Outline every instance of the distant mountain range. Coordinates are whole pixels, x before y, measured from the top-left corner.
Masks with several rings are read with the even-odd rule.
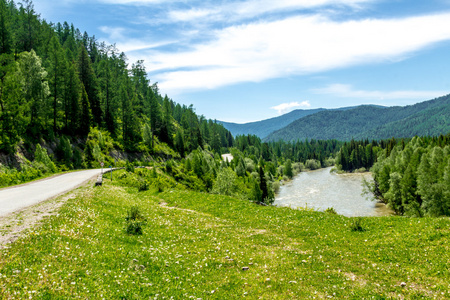
[[[263,121],[241,124],[222,122],[225,128],[229,130],[233,135],[254,134],[260,137],[265,141],[272,141],[283,140],[288,141],[310,139],[335,139],[339,140],[362,139],[387,139],[393,137],[399,138],[405,137],[446,134],[450,132],[450,94],[442,97],[408,106],[385,107],[372,105],[365,105],[329,110],[325,109],[297,110],[281,116]]]
[[[326,111],[328,109],[322,108],[306,110],[299,109],[288,113],[281,116],[268,119],[260,121],[252,122],[242,124],[219,121],[216,122],[223,124],[224,127],[231,132],[233,136],[242,135],[249,135],[247,134],[255,135],[261,138],[265,138],[270,134],[288,125],[297,120],[310,115],[315,114],[322,111]],[[344,107],[346,108],[330,109],[333,110],[347,110],[355,107]]]

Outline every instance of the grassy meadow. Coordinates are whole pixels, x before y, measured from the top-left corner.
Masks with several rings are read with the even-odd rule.
[[[0,299],[234,299],[246,297],[250,299],[297,299],[312,298],[363,299],[397,299],[450,298],[449,248],[450,220],[446,218],[415,218],[391,217],[349,218],[329,213],[257,205],[253,203],[224,196],[189,191],[178,185],[164,188],[162,192],[152,186],[146,192],[127,185],[125,181],[105,179],[102,187],[87,187],[79,190],[76,197],[68,201],[55,216],[48,217],[40,227],[30,230],[14,243],[0,249]],[[128,211],[137,206],[142,217],[142,235],[131,235],[126,232]],[[354,230],[359,221],[362,230]],[[117,178],[126,171],[117,171]]]

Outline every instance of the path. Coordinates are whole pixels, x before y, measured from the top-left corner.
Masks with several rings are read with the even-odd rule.
[[[101,173],[101,169],[94,169],[68,173],[42,180],[8,188],[2,189],[0,191],[0,217],[33,205],[48,199],[52,198],[69,191],[79,186],[85,182]]]

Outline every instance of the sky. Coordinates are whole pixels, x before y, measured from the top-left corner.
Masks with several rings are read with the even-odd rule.
[[[334,108],[367,104],[390,106],[405,106],[450,94],[450,0],[199,0],[34,0],[34,8],[41,18],[54,23],[66,21],[100,41],[113,44],[127,55],[129,66],[138,60],[143,60],[151,82],[157,82],[161,93],[181,104],[193,105],[197,113],[209,119],[242,123],[275,117],[296,109]]]

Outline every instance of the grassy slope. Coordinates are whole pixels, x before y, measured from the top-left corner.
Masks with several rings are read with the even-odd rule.
[[[46,299],[106,298],[111,299],[146,299],[150,297],[183,299],[187,298],[220,299],[240,298],[245,295],[253,299],[283,299],[336,296],[336,298],[359,298],[372,296],[418,298],[449,297],[449,271],[447,267],[450,260],[449,244],[450,222],[449,218],[433,219],[412,219],[397,217],[363,218],[365,232],[350,231],[351,218],[317,212],[293,210],[287,208],[263,207],[244,201],[222,196],[178,190],[157,193],[152,191],[138,193],[136,189],[113,185],[108,181],[100,188],[87,188],[63,207],[58,216],[50,217],[44,224],[1,251],[0,266],[0,298],[22,299],[29,296]],[[126,211],[133,205],[138,205],[148,221],[142,236],[129,236],[124,231]],[[405,281],[405,288],[399,285]]]

